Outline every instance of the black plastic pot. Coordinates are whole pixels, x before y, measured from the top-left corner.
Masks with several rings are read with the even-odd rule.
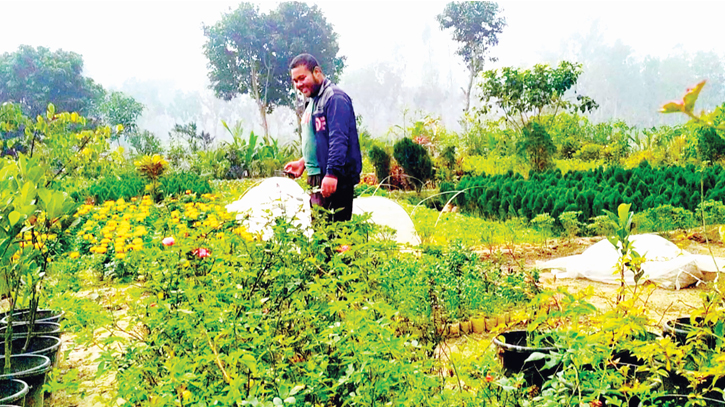
[[[53,322],[37,322],[33,325],[32,332],[33,335],[53,336],[58,338],[62,335],[60,324]],[[21,323],[13,323],[13,332],[12,334],[13,338],[24,337],[28,336],[28,329],[31,324],[19,322]],[[0,340],[4,340],[7,327],[6,323],[4,326],[0,326]]]
[[[553,341],[546,341],[550,346],[531,346],[528,341],[530,333],[525,330],[513,330],[499,335],[493,339],[494,344],[499,348],[499,355],[505,375],[509,376],[516,373],[523,372],[526,383],[530,386],[536,385],[540,387],[549,377],[561,369],[561,363],[549,369],[544,369],[547,360],[525,361],[534,353],[540,353],[547,354],[558,351],[553,345]]]
[[[63,316],[64,316],[65,312],[46,309],[40,310],[40,309],[36,311],[36,315],[35,322],[52,322],[59,323]],[[13,314],[13,324],[21,323],[25,322],[25,323],[29,322],[31,313],[27,310],[16,310]],[[5,324],[6,326],[8,317],[7,315],[0,320],[0,324]]]
[[[661,407],[665,406],[672,407],[683,407],[687,405],[688,401],[690,401],[688,395],[681,395],[667,395],[659,396],[649,400],[645,400],[639,403],[639,407],[645,407],[654,406]],[[703,398],[698,400],[704,401],[704,405],[710,407],[725,406],[725,401],[708,398]],[[700,406],[702,404],[697,404],[691,403],[690,405]]]
[[[47,372],[51,369],[50,359],[42,355],[23,354],[21,355],[11,355],[12,367],[10,373],[0,374],[0,380],[7,379],[20,379],[28,384],[29,390],[25,398],[25,407],[43,407],[44,393],[42,389]],[[4,357],[0,359],[0,371],[3,371],[4,365]]]
[[[25,399],[29,389],[28,384],[21,380],[13,379],[11,380],[0,380],[0,403],[5,404],[13,403],[21,406],[25,405]]]
[[[681,317],[674,320],[667,321],[663,326],[663,335],[672,337],[676,342],[682,345],[686,344],[688,335],[697,327],[693,327],[692,322],[690,317]],[[708,334],[705,340],[708,346],[712,349],[714,349],[716,345],[716,337]],[[701,321],[696,320],[696,322],[701,323]]]
[[[60,339],[53,336],[35,336],[31,338],[27,349],[23,351],[27,337],[16,338],[12,340],[12,354],[34,354],[46,356],[51,360],[51,364],[54,368],[57,363],[57,357],[60,351],[61,341]],[[4,349],[5,343],[3,340],[0,344],[0,354]]]

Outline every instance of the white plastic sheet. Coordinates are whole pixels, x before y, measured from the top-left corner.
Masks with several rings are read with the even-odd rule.
[[[272,235],[272,230],[268,222],[278,217],[283,216],[293,224],[302,228],[308,236],[312,235],[310,197],[296,182],[288,178],[278,177],[273,177],[265,180],[258,185],[250,189],[238,200],[226,206],[228,212],[238,212],[237,219],[242,221],[245,226],[252,234],[261,233],[263,239],[269,239]],[[364,213],[370,213],[372,222],[376,224],[391,227],[395,232],[395,241],[402,244],[419,245],[420,241],[411,218],[400,205],[389,199],[381,197],[364,197],[353,200],[353,214],[360,215]]]
[[[269,223],[278,217],[283,217],[295,225],[300,227],[311,236],[311,219],[310,198],[300,186],[292,179],[280,177],[271,177],[250,189],[238,200],[226,206],[228,212],[238,212],[237,219],[242,221],[249,232],[253,234],[261,233],[264,240],[272,237],[272,230]]]
[[[671,289],[678,289],[686,287],[703,280],[712,280],[725,265],[725,259],[701,255],[694,255],[679,248],[671,242],[659,236],[650,234],[631,236],[634,248],[639,254],[646,257],[642,267],[644,274],[640,282],[650,281],[661,287]],[[608,240],[604,239],[585,250],[582,254],[555,259],[537,264],[540,269],[549,269],[558,278],[582,278],[605,283],[619,283],[620,275],[616,268],[619,257],[619,252]],[[625,283],[634,284],[633,271],[627,270],[625,274]]]
[[[417,245],[421,243],[412,220],[406,211],[397,203],[387,198],[374,196],[358,198],[353,201],[353,214],[360,215],[364,213],[370,213],[372,222],[378,225],[387,226],[391,228],[395,231],[395,238],[396,242],[404,244]]]

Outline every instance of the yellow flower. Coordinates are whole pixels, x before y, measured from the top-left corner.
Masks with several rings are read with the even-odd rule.
[[[141,245],[143,242],[144,241],[140,238],[137,237],[133,239],[132,242],[135,245]]]
[[[115,256],[116,259],[124,259],[126,256],[126,254],[124,253],[117,253]]]
[[[80,257],[80,255],[79,253],[74,251],[74,252],[69,253],[69,257],[72,259],[76,259]]]
[[[102,254],[106,253],[107,249],[107,247],[103,246],[101,246],[96,249],[96,253]]]

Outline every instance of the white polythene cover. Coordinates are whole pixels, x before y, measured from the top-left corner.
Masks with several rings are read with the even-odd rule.
[[[650,281],[661,287],[671,289],[678,289],[686,287],[699,281],[711,279],[717,274],[717,270],[725,265],[725,259],[701,255],[694,255],[679,248],[671,242],[659,236],[651,234],[630,236],[635,250],[646,259],[641,268],[645,271],[640,283]],[[604,239],[586,249],[582,254],[555,259],[537,264],[540,269],[549,269],[558,278],[582,278],[605,283],[619,283],[620,276],[617,266],[620,253],[608,240]],[[634,276],[632,270],[625,270],[625,283],[634,285]]]
[[[353,214],[360,215],[364,213],[370,213],[372,222],[378,225],[387,226],[391,228],[395,231],[395,239],[397,243],[416,245],[420,245],[420,240],[412,220],[404,208],[395,202],[387,198],[375,196],[357,198],[353,202]]]
[[[283,217],[295,225],[300,227],[311,236],[311,213],[309,195],[292,179],[281,177],[270,177],[250,189],[238,200],[226,206],[228,212],[238,212],[237,219],[241,220],[249,232],[253,234],[261,233],[264,240],[269,239],[273,233],[269,223],[278,217]]]
[[[275,218],[283,216],[293,224],[303,228],[308,236],[312,235],[310,197],[296,182],[288,178],[278,177],[272,177],[251,188],[236,201],[226,206],[228,212],[238,212],[237,219],[242,221],[249,232],[253,234],[261,233],[263,239],[269,239],[272,235],[270,224]],[[420,240],[410,217],[400,205],[389,199],[381,197],[365,197],[353,199],[353,214],[360,215],[364,213],[370,213],[372,222],[376,224],[391,227],[395,232],[395,240],[399,243],[415,245],[420,244]]]

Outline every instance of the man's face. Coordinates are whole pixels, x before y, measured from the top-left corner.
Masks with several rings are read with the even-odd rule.
[[[291,70],[291,75],[295,88],[302,93],[306,98],[316,94],[320,87],[322,82],[322,73],[320,68],[316,67],[312,72],[304,65],[298,65]]]

